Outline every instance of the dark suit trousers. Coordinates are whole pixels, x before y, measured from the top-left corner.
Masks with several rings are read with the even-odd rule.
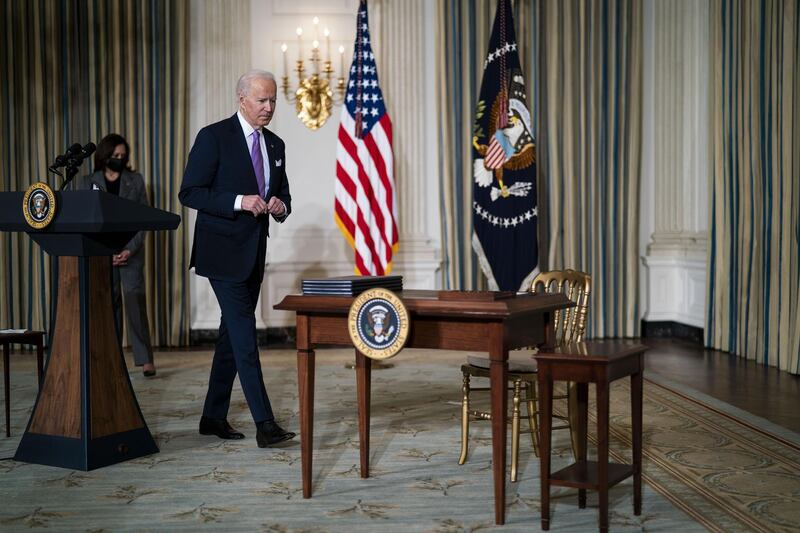
[[[128,339],[133,349],[135,364],[141,366],[147,363],[153,363],[153,353],[146,307],[146,290],[143,272],[143,263],[130,263],[126,267],[113,267],[112,289],[117,329],[121,340],[122,328],[122,309],[124,300],[124,314],[126,319]]]
[[[255,314],[261,283],[260,268],[255,268],[250,278],[242,282],[237,282],[209,279],[222,311],[221,323],[209,380],[209,386],[203,412],[204,416],[218,419],[227,417],[233,383],[238,371],[241,385],[255,423],[275,419],[264,384],[257,343]]]

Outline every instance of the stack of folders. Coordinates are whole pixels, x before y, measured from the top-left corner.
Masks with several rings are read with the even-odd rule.
[[[394,276],[347,276],[324,278],[315,278],[302,280],[302,291],[304,295],[325,295],[356,296],[369,289],[378,287],[387,289],[393,291],[402,291],[402,276],[396,275]]]

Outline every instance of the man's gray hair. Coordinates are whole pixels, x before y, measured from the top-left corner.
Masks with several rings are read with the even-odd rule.
[[[237,82],[236,91],[237,96],[246,95],[248,94],[252,81],[256,79],[272,80],[277,83],[274,75],[268,71],[257,69],[252,69],[241,76]]]

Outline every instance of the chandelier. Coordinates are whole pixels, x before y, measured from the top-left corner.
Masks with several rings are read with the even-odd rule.
[[[332,106],[342,104],[345,91],[344,66],[344,46],[339,46],[338,50],[340,57],[340,72],[337,78],[333,78],[334,71],[330,55],[330,32],[328,28],[324,28],[325,46],[325,61],[321,60],[320,44],[317,34],[319,18],[313,17],[314,38],[311,45],[310,64],[310,75],[306,76],[306,67],[303,57],[303,27],[296,28],[298,51],[298,56],[294,70],[297,74],[297,89],[290,86],[288,71],[287,44],[282,43],[283,63],[282,89],[285,97],[290,104],[294,104],[298,118],[311,130],[318,130],[330,118]],[[333,86],[335,82],[335,94]]]

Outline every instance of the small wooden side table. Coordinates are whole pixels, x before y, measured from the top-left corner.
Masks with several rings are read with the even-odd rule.
[[[37,376],[40,387],[43,376],[43,363],[44,331],[36,331],[28,330],[21,333],[0,333],[0,343],[3,347],[5,407],[6,437],[10,437],[10,344],[24,344],[35,345],[37,349]]]
[[[533,357],[537,359],[540,411],[541,513],[541,526],[543,530],[549,530],[550,504],[550,485],[579,488],[579,508],[586,507],[586,489],[598,490],[599,496],[599,530],[604,533],[608,531],[608,488],[632,475],[634,488],[634,514],[638,516],[641,512],[642,403],[644,359],[643,354],[648,347],[628,341],[611,340],[574,343],[556,348],[545,348]],[[577,449],[577,462],[554,473],[550,473],[552,398],[554,381],[570,381],[576,383],[577,409],[574,415]],[[609,426],[609,386],[612,381],[627,376],[631,377],[632,464],[608,463]],[[587,461],[588,383],[596,383],[597,405],[597,461]]]

